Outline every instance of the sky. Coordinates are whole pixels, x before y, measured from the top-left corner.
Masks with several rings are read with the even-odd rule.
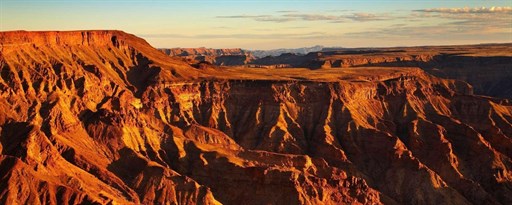
[[[82,0],[0,0],[0,31],[21,30],[88,30],[95,29],[120,30],[140,36],[157,48],[194,47],[259,49],[294,48],[318,45],[346,47],[368,47],[469,44],[512,42],[512,0],[321,0],[226,0],[220,1],[208,0],[166,0]]]

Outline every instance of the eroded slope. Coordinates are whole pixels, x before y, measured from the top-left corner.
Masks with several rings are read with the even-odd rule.
[[[145,41],[118,31],[86,31],[38,33],[26,32],[2,33],[0,97],[1,115],[0,200],[4,203],[54,204],[87,202],[129,204],[177,203],[182,204],[344,204],[511,204],[512,105],[509,101],[472,95],[470,86],[462,82],[435,78],[416,68],[363,68],[342,70],[328,69],[315,71],[290,69],[264,70],[231,69],[219,70],[213,67],[201,70],[172,59],[149,46]]]

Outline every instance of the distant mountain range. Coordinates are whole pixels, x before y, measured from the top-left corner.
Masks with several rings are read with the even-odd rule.
[[[158,50],[163,51],[166,55],[180,57],[186,60],[190,63],[194,63],[205,62],[212,64],[219,65],[243,65],[248,63],[254,59],[250,51],[237,48],[228,48],[218,49],[199,47],[201,48],[162,48]]]
[[[318,45],[312,47],[292,48],[285,48],[266,50],[247,50],[252,53],[252,55],[258,58],[261,58],[269,56],[278,56],[284,53],[291,53],[295,54],[304,55],[311,52],[315,52],[320,51],[326,47]]]
[[[290,48],[282,48],[266,50],[254,50],[238,48],[233,48],[229,49],[223,48],[219,49],[202,47],[196,48],[158,48],[160,50],[168,55],[175,56],[221,56],[240,55],[244,55],[253,57],[257,58],[261,58],[269,56],[279,56],[286,53],[300,55],[305,55],[311,52],[343,50],[347,48],[339,47],[327,47],[319,45],[310,47]]]

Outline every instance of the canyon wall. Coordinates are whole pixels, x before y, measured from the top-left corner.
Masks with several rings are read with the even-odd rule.
[[[364,67],[418,67],[437,77],[461,80],[470,83],[474,88],[476,94],[504,98],[512,99],[512,69],[511,44],[492,44],[488,45],[456,46],[418,47],[394,48],[356,49],[348,49],[337,51],[329,51],[313,52],[306,55],[284,54],[279,56],[262,58],[251,61],[249,66],[254,67],[302,67],[314,69],[337,68]]]
[[[472,86],[463,82],[435,77],[418,68],[347,68],[342,73],[334,69],[321,73],[313,70],[299,73],[299,78],[285,81],[277,71],[270,69],[260,76],[241,69],[229,75],[221,69],[200,70],[153,48],[143,40],[120,31],[78,31],[74,32],[0,32],[0,106],[2,111],[0,118],[0,204],[75,204],[88,203],[111,204],[392,204],[510,204],[512,193],[512,104],[510,100],[474,95]]]

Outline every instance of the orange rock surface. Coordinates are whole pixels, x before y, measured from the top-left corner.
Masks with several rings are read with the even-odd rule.
[[[381,67],[336,69],[279,69],[217,68],[213,66],[197,69],[178,59],[172,58],[153,48],[142,39],[120,31],[27,32],[0,32],[0,178],[0,204],[74,204],[89,203],[112,204],[512,204],[512,104],[509,100],[473,95],[471,85],[460,81],[437,78],[418,68]]]

